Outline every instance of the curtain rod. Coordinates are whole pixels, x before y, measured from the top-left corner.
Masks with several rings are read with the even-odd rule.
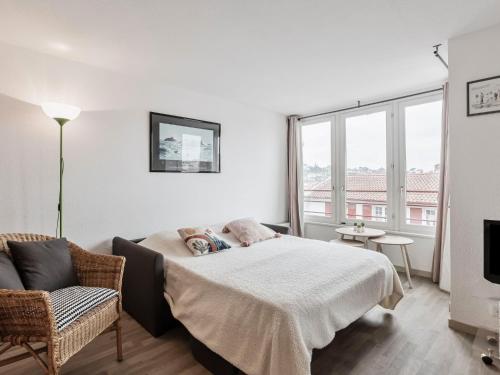
[[[339,109],[320,113],[303,116],[298,118],[299,121],[310,118],[331,114],[334,114],[340,112],[361,108],[374,105],[381,104],[397,100],[404,99],[420,95],[432,93],[442,91],[444,88],[437,88],[435,89],[429,90],[416,93],[383,100],[369,103],[365,104],[361,104],[358,100],[358,105]]]

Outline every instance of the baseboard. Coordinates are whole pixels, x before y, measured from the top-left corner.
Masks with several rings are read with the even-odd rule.
[[[432,275],[430,271],[427,271],[412,269],[411,272],[412,275],[418,276],[430,279],[432,278]],[[399,272],[405,272],[405,268],[404,267],[395,265],[395,269]]]
[[[448,325],[451,329],[464,333],[475,335],[478,329],[477,327],[464,323],[452,319],[448,319]]]

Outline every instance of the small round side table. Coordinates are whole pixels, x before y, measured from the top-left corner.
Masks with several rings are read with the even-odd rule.
[[[335,230],[340,236],[340,240],[344,240],[346,235],[352,237],[353,240],[357,240],[363,242],[364,246],[366,247],[368,239],[370,238],[383,236],[387,233],[385,231],[371,228],[366,228],[365,226],[364,232],[359,233],[354,231],[354,227],[340,227]]]
[[[376,244],[376,249],[378,252],[382,252],[382,245],[389,245],[400,246],[402,256],[405,267],[406,274],[410,288],[413,288],[410,271],[411,269],[411,264],[407,249],[407,245],[413,244],[414,242],[412,239],[404,237],[398,236],[384,236],[382,237],[370,239],[370,241]]]

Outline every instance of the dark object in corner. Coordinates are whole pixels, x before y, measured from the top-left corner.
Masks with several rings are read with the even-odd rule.
[[[492,351],[490,350],[489,349],[488,354],[484,353],[481,354],[481,358],[484,364],[485,363],[487,365],[491,365],[493,364]]]
[[[500,221],[492,220],[484,220],[484,277],[492,283],[500,284]]]

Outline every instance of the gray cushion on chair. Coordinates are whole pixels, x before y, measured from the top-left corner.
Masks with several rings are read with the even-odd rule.
[[[4,251],[0,251],[0,289],[23,290],[25,289],[20,277],[12,261],[8,255]]]
[[[93,287],[72,286],[72,287],[66,288],[54,291],[50,293],[50,297],[58,330],[61,331],[83,315],[103,303],[118,295],[118,291],[112,289]]]
[[[55,290],[77,285],[77,281],[76,274],[73,268],[72,259],[70,254],[67,239],[58,239],[43,241],[26,241],[22,242],[12,241],[7,241],[13,260],[15,266],[26,289],[31,290],[42,290],[51,292]]]

